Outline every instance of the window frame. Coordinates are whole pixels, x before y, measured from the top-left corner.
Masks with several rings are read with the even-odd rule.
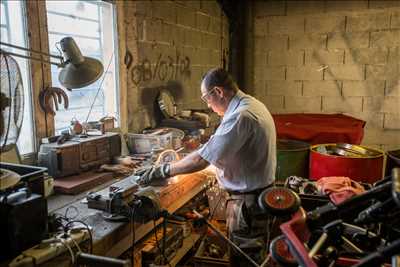
[[[33,116],[34,146],[34,153],[23,155],[22,164],[35,164],[42,139],[51,136],[55,135],[54,119],[52,115],[44,113],[40,106],[39,99],[39,94],[43,89],[52,85],[51,74],[51,68],[49,64],[33,60],[29,60],[28,64],[30,72],[29,80],[31,84],[31,100]],[[113,4],[114,20],[113,24],[115,35],[114,41],[116,65],[117,70],[116,75],[118,79],[116,81],[119,91],[116,99],[119,116],[119,125],[121,133],[126,133],[128,128],[128,119],[127,121],[128,108],[127,101],[122,101],[127,99],[127,84],[126,79],[127,75],[127,71],[123,64],[126,51],[124,15],[124,5],[123,1],[117,1],[103,0],[101,1]],[[49,53],[49,46],[47,20],[46,1],[21,1],[24,3],[26,31],[27,41],[27,47],[33,50],[42,52]],[[43,56],[44,60],[49,57]]]
[[[114,3],[106,1],[95,1],[93,2],[83,1],[92,6],[97,12],[95,16],[89,17],[79,16],[70,12],[60,12],[54,9],[54,5],[49,11],[46,7],[46,18],[49,19],[49,16],[55,16],[55,19],[62,18],[60,19],[76,18],[81,22],[95,23],[94,26],[102,30],[97,32],[92,36],[84,33],[79,33],[75,34],[70,32],[65,34],[54,29],[50,30],[51,26],[47,28],[48,39],[52,38],[54,43],[54,37],[63,37],[67,35],[75,39],[92,40],[99,45],[93,54],[86,54],[86,56],[101,58],[104,68],[104,73],[98,81],[99,84],[93,84],[83,88],[74,89],[75,93],[83,92],[90,95],[87,104],[83,106],[72,107],[70,98],[70,108],[73,111],[63,111],[65,116],[60,121],[56,120],[61,118],[54,117],[54,130],[57,134],[69,126],[66,122],[65,117],[72,116],[74,109],[78,110],[75,112],[85,112],[85,118],[89,109],[93,104],[93,109],[90,116],[93,116],[95,109],[103,110],[104,115],[112,115],[116,117],[118,126],[121,116],[121,111],[119,106],[120,100],[120,81],[119,73],[120,67],[118,53],[119,49],[117,21],[118,21],[117,8]],[[104,18],[104,13],[108,13],[112,22],[111,27],[107,28],[107,22]],[[104,90],[107,80],[112,83],[113,92]],[[107,43],[107,31],[109,36],[113,38],[113,42]],[[56,79],[54,73],[54,67],[50,75],[54,79]],[[105,77],[104,83],[100,89],[98,86]],[[48,52],[55,55],[54,47]],[[101,11],[103,7],[109,8],[105,12]],[[111,62],[113,67],[108,71],[108,67]],[[95,100],[94,96],[96,96],[96,101],[94,105],[93,101]],[[94,118],[89,116],[89,121]],[[114,75],[109,77],[110,72]],[[47,22],[48,26],[51,22]],[[99,95],[103,95],[102,99]],[[78,119],[82,122],[82,118]]]
[[[27,105],[28,107],[29,105],[27,114],[24,114],[24,122],[27,118],[26,115],[30,116],[31,123],[28,130],[32,130],[33,132],[30,137],[33,140],[30,140],[31,144],[32,151],[27,153],[21,154],[21,150],[17,144],[16,149],[19,158],[21,162],[29,164],[34,162],[36,157],[37,149],[38,147],[35,133],[36,131],[36,126],[34,114],[33,93],[34,90],[32,82],[32,73],[31,64],[30,64],[32,60],[15,57],[15,60],[19,61],[24,60],[23,67],[27,69],[21,72],[25,72],[26,82],[24,77],[23,79],[24,89],[29,96],[25,96],[24,103],[24,113]],[[22,27],[22,31],[20,37],[16,37],[18,39],[22,38],[24,44],[16,44],[19,46],[24,47],[29,49],[30,47],[28,25],[28,20],[26,16],[27,12],[27,6],[25,1],[18,1],[21,17],[20,23]],[[11,29],[10,8],[7,2],[2,2],[0,7],[5,9],[5,18],[6,24],[0,24],[1,29],[5,28],[7,35],[6,43],[15,44],[14,39],[11,34],[12,30]],[[30,52],[18,51],[18,50],[14,52],[21,55],[25,54],[28,55]],[[21,132],[19,137],[17,143],[20,142],[21,138],[22,132]]]

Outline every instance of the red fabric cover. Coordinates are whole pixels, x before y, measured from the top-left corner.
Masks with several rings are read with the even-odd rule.
[[[332,176],[330,177],[324,177],[320,179],[316,182],[318,190],[323,194],[328,195],[333,203],[337,205],[338,204],[350,198],[355,195],[362,194],[365,190],[360,184],[354,181],[347,177]]]
[[[362,140],[364,132],[365,121],[341,114],[275,114],[273,117],[276,125],[277,135],[279,139],[291,139],[304,141],[312,144],[335,143],[341,143],[360,144]]]

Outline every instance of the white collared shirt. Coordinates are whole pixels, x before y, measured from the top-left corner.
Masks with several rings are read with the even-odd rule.
[[[276,155],[276,132],[274,122],[272,116],[263,103],[239,90],[236,95],[232,98],[224,115],[221,123],[214,134],[205,145],[198,150],[199,155],[204,159],[217,168],[217,178],[221,186],[227,190],[245,192],[266,187],[275,181]]]

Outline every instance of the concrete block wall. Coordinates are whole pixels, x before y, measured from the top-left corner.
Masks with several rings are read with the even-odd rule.
[[[124,12],[126,44],[126,48],[132,55],[132,63],[124,69],[127,73],[128,131],[131,132],[138,132],[147,127],[155,126],[154,113],[154,102],[159,90],[166,87],[172,92],[178,105],[178,110],[189,108],[207,108],[200,98],[200,84],[203,74],[212,67],[222,66],[222,56],[227,53],[228,46],[228,26],[226,17],[222,13],[217,1],[210,0],[198,1],[124,1]]]
[[[247,70],[247,90],[265,103],[272,113],[341,113],[365,120],[366,124],[363,144],[387,150],[400,149],[400,1],[270,1],[256,1],[252,4],[251,31],[249,37],[252,49],[247,50],[247,66],[253,66]]]

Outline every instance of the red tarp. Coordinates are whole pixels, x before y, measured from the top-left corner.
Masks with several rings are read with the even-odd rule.
[[[277,135],[279,139],[291,139],[304,141],[312,144],[335,143],[341,143],[360,144],[362,140],[364,132],[365,121],[341,114],[275,114],[273,117],[276,125]]]

